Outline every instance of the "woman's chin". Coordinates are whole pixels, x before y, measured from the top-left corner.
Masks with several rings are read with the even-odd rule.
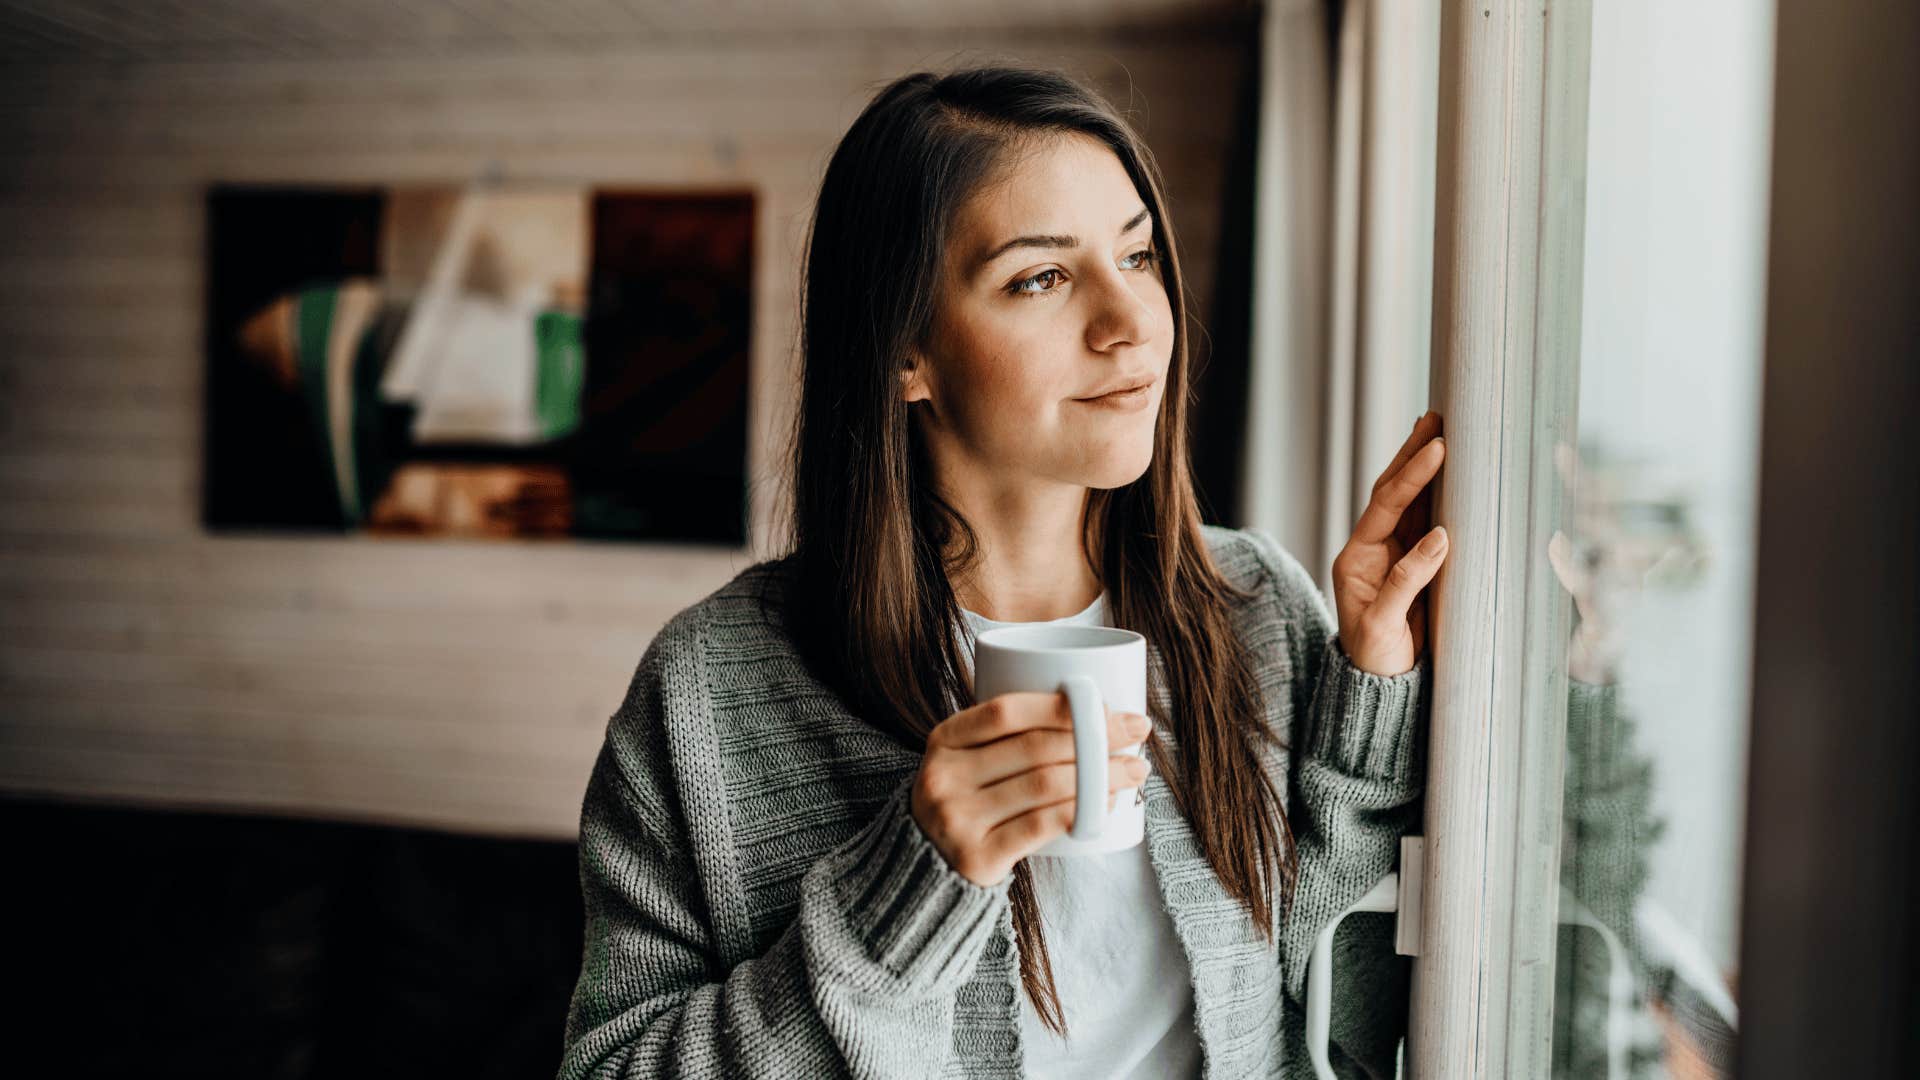
[[[1144,475],[1151,463],[1153,449],[1150,445],[1138,451],[1127,448],[1097,462],[1087,471],[1091,474],[1082,481],[1090,488],[1103,490],[1123,487],[1134,482]]]

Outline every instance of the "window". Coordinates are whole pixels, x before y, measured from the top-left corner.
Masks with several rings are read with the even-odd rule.
[[[1435,592],[1435,660],[1421,926],[1408,1057],[1415,1075],[1610,1077],[1731,1075],[1734,1032],[1752,610],[1772,42],[1772,9],[1759,3],[1667,4],[1632,2],[1447,6],[1439,21],[1431,404],[1444,414],[1450,454],[1435,508],[1455,543]]]

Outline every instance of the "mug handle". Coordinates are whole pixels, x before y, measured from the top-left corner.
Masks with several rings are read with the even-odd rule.
[[[1086,675],[1070,675],[1062,680],[1060,689],[1067,697],[1072,719],[1075,748],[1076,801],[1075,819],[1068,835],[1077,840],[1094,840],[1102,834],[1105,816],[1105,795],[1109,780],[1107,730],[1104,702],[1095,680]]]

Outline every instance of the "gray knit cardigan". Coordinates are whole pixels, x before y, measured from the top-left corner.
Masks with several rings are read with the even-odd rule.
[[[560,1077],[1020,1078],[1018,954],[1007,895],[1011,878],[984,888],[953,870],[911,817],[908,799],[920,757],[855,715],[807,669],[781,625],[759,602],[763,586],[777,599],[792,559],[760,561],[670,620],[645,651],[623,703],[611,719],[583,801],[579,853],[586,926],[583,961],[566,1024]],[[1305,966],[1315,933],[1395,866],[1400,836],[1417,827],[1424,764],[1427,658],[1393,678],[1360,671],[1345,656],[1323,596],[1309,573],[1265,531],[1204,527],[1205,540],[1225,577],[1256,595],[1232,613],[1265,694],[1268,720],[1291,749],[1262,751],[1286,803],[1299,867],[1294,901],[1272,944],[1220,884],[1157,770],[1144,783],[1147,843],[1159,887],[1189,961],[1206,1078],[1310,1077],[1303,1039]],[[1408,961],[1392,950],[1390,918],[1356,915],[1338,931],[1332,1024],[1333,1062],[1343,1076],[1391,1077],[1406,1014]],[[1149,642],[1149,694],[1171,713],[1160,652]]]

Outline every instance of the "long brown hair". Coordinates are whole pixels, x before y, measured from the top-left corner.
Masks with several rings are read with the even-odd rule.
[[[934,490],[927,451],[898,381],[910,347],[926,340],[941,282],[942,255],[957,208],[1034,138],[1078,132],[1112,149],[1150,211],[1174,316],[1175,338],[1150,466],[1142,477],[1118,489],[1090,491],[1083,542],[1086,558],[1107,589],[1113,622],[1141,633],[1160,650],[1172,716],[1149,703],[1156,722],[1174,732],[1178,756],[1152,736],[1147,749],[1223,886],[1246,906],[1263,936],[1271,941],[1275,874],[1281,912],[1289,905],[1296,869],[1284,806],[1257,753],[1261,741],[1281,742],[1269,726],[1247,651],[1230,625],[1230,605],[1246,595],[1225,579],[1209,556],[1190,472],[1186,426],[1191,391],[1183,278],[1156,162],[1126,121],[1090,87],[1060,72],[992,66],[900,77],[878,93],[845,134],[828,163],[807,238],[802,296],[802,398],[793,435],[792,557],[798,560],[789,629],[811,668],[861,716],[921,753],[930,730],[973,699],[954,629],[963,617],[951,583],[974,564],[978,539],[955,508]],[[1009,896],[1025,989],[1049,1029],[1066,1033],[1026,859],[1015,865]]]

